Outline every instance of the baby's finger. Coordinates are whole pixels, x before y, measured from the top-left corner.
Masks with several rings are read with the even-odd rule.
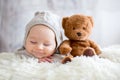
[[[39,63],[44,62],[46,62],[46,60],[44,59],[38,59],[38,61]]]
[[[49,58],[45,58],[47,62],[48,62],[52,63],[53,61],[53,59]]]
[[[54,57],[51,56],[46,57],[52,59]]]
[[[38,59],[39,64],[40,63],[43,62],[47,62],[52,63],[54,61],[52,59],[48,58],[40,58],[42,59]]]

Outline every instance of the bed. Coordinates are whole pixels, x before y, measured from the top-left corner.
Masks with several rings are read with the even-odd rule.
[[[102,54],[98,56],[88,57],[83,56],[77,57],[75,57],[72,62],[69,62],[65,64],[57,63],[37,63],[37,59],[31,58],[25,58],[21,59],[16,57],[14,53],[8,53],[4,52],[0,54],[0,80],[119,80],[120,78],[120,45],[115,45],[117,46],[112,46],[105,48],[102,49]]]

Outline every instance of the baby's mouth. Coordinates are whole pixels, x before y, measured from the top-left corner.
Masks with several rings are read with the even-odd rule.
[[[35,56],[37,58],[44,58],[45,56],[46,55],[42,52],[33,52],[33,56]]]

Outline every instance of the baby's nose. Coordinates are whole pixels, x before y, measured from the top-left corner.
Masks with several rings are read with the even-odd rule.
[[[43,49],[43,45],[41,44],[36,47],[39,49]]]

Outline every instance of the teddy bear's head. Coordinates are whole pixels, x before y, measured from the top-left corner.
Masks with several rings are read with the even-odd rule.
[[[93,27],[93,21],[92,17],[83,15],[75,15],[68,17],[64,17],[62,21],[62,25],[66,36],[67,37],[71,40],[84,40],[88,38],[90,34]]]

